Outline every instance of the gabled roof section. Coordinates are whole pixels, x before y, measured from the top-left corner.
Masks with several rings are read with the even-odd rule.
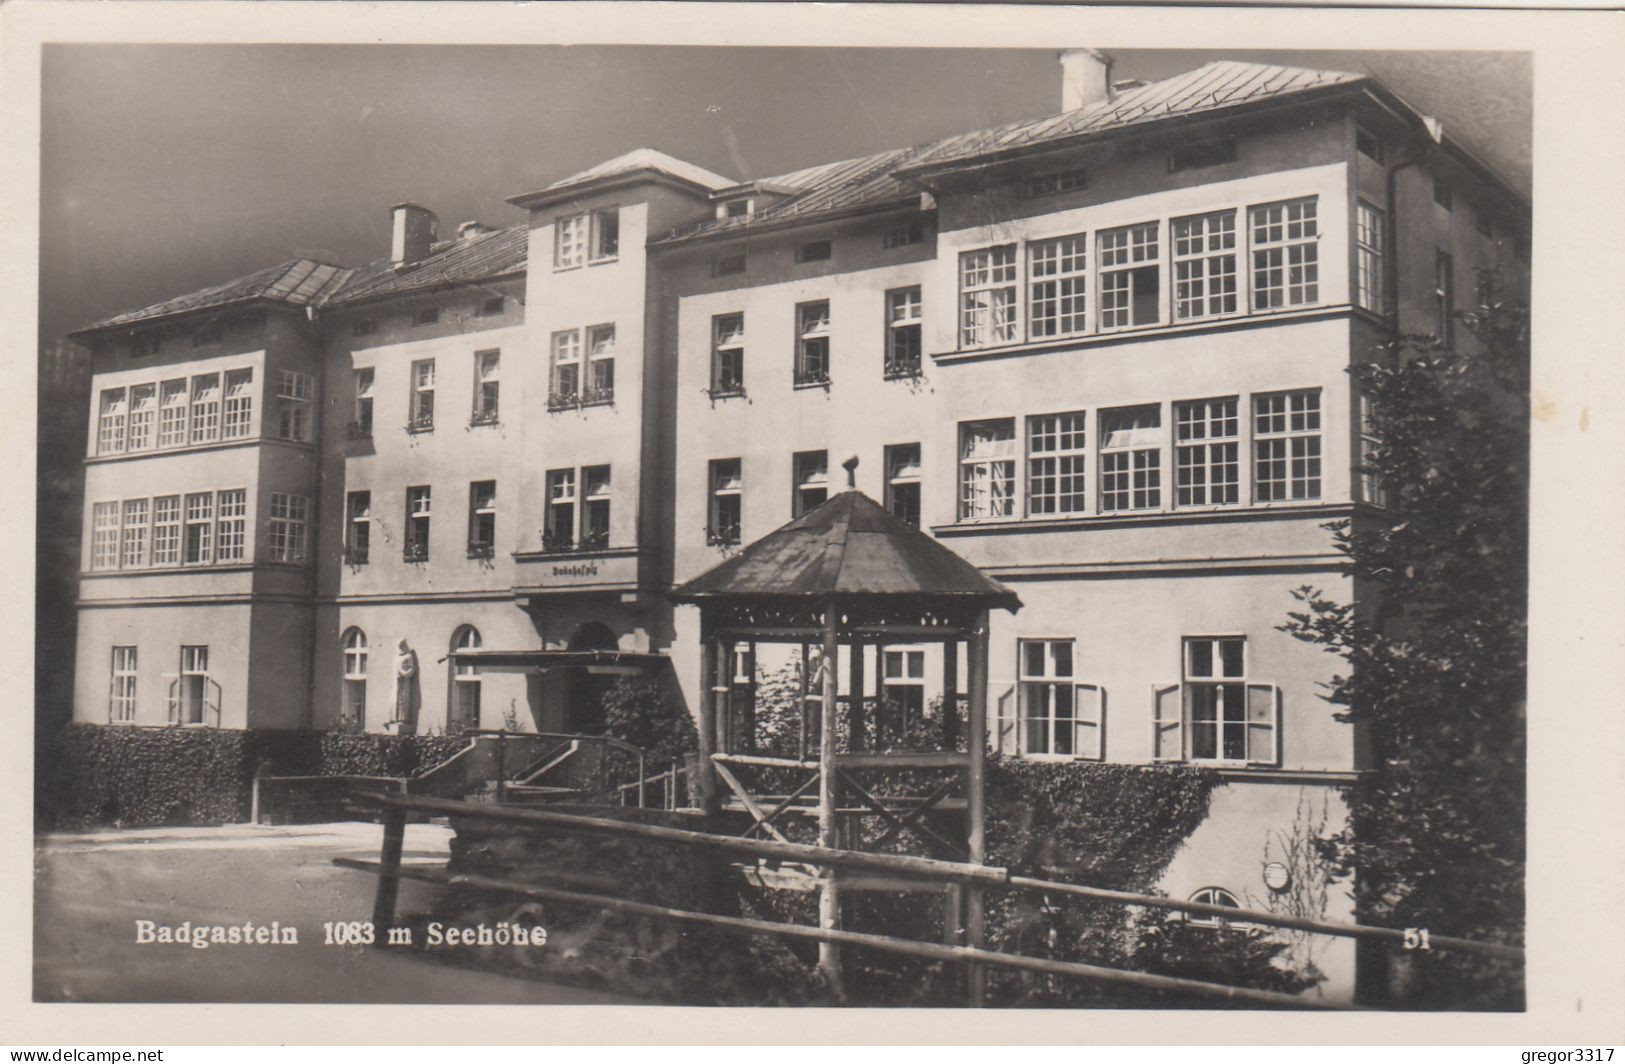
[[[674,590],[673,601],[698,603],[739,598],[773,598],[816,599],[831,596],[884,597],[905,596],[923,603],[933,599],[976,603],[1016,610],[1022,605],[1016,594],[931,537],[908,525],[862,493],[850,489],[747,546],[741,552]]]
[[[264,300],[283,303],[293,306],[318,306],[354,272],[347,268],[306,259],[297,259],[219,284],[123,313],[81,328],[75,332],[88,332],[139,324],[161,319]]]
[[[982,162],[1082,137],[1148,124],[1165,119],[1221,111],[1269,100],[1370,81],[1365,75],[1221,60],[1165,80],[1137,87],[1085,108],[958,135],[924,145],[807,168],[762,181],[802,189],[801,193],[750,216],[706,221],[667,236],[662,244],[792,221],[905,204],[921,195],[914,179],[928,172]]]
[[[555,181],[539,191],[509,198],[508,202],[527,208],[535,208],[576,197],[598,186],[618,184],[636,177],[647,177],[676,184],[703,195],[736,185],[735,181],[655,149],[639,148],[595,165],[583,171]]]
[[[443,287],[477,283],[525,271],[527,261],[528,227],[522,223],[479,235],[437,242],[422,259],[399,268],[387,257],[352,271],[346,281],[326,302],[331,305],[341,305]]]

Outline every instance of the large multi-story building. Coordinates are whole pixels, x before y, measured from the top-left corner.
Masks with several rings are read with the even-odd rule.
[[[1156,84],[1111,83],[1107,57],[1081,49],[1063,54],[1064,110],[1042,119],[742,183],[653,150],[636,150],[513,200],[530,222],[497,231],[470,222],[444,242],[426,208],[397,205],[391,257],[358,269],[300,260],[84,329],[95,349],[75,716],[87,722],[424,731],[475,726],[591,730],[603,681],[568,653],[609,649],[654,668],[669,660],[691,706],[701,698],[698,619],[663,593],[828,497],[853,456],[855,485],[1018,592],[1025,608],[994,617],[989,685],[993,747],[1019,758],[1215,765],[1227,781],[1163,882],[1170,893],[1245,904],[1267,893],[1259,870],[1297,825],[1336,828],[1339,787],[1362,767],[1363,743],[1320,696],[1339,661],[1278,631],[1298,584],[1347,588],[1326,525],[1382,506],[1380,487],[1359,472],[1372,420],[1348,373],[1398,331],[1446,334],[1486,269],[1516,295],[1526,286],[1529,205],[1466,148],[1370,76],[1218,61]],[[886,647],[864,670],[872,696],[925,706],[938,647]],[[394,673],[407,651],[418,666],[405,684]],[[473,665],[456,650],[505,651]]]

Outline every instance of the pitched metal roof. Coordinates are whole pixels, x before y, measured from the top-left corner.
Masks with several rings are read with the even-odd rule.
[[[1303,92],[1370,80],[1365,75],[1221,60],[1171,78],[1130,89],[1088,107],[949,137],[926,145],[815,166],[762,181],[801,189],[800,193],[746,217],[705,221],[671,234],[664,242],[672,242],[824,214],[834,214],[905,202],[919,195],[919,189],[905,179],[931,170],[1046,145],[1081,136],[1132,127],[1164,119],[1216,111]]]
[[[850,489],[747,546],[741,552],[674,590],[670,596],[677,602],[701,602],[737,598],[817,598],[831,596],[906,596],[924,601],[932,598],[971,601],[1017,610],[1021,604],[1016,594],[928,535],[908,525],[862,493]]]
[[[520,272],[526,268],[528,228],[524,223],[477,235],[435,243],[424,258],[397,269],[387,257],[352,271],[345,283],[326,302],[331,306],[451,285],[471,283]]]
[[[657,175],[691,189],[711,192],[734,186],[733,180],[655,149],[638,148],[553,182],[539,191],[508,198],[508,202],[529,208],[569,199],[580,190],[631,175]]]
[[[349,278],[352,271],[346,268],[305,259],[298,259],[225,282],[117,315],[85,327],[81,331],[110,328],[260,300],[271,300],[295,306],[318,305]]]
[[[355,269],[299,259],[99,321],[75,332],[96,331],[266,299],[294,306],[326,307],[464,283],[471,283],[521,272],[525,269],[529,228],[522,224],[474,236],[435,243],[423,259],[397,270],[388,257]]]

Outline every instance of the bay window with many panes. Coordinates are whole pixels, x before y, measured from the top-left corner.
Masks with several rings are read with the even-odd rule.
[[[1083,514],[1086,506],[1087,437],[1084,412],[1067,413],[1028,417],[1027,495],[1029,516],[1057,516]]]
[[[1254,310],[1270,310],[1310,304],[1318,301],[1318,250],[1317,199],[1309,198],[1252,207],[1250,211],[1252,257],[1252,301]]]
[[[1228,505],[1239,503],[1239,436],[1238,399],[1226,398],[1179,402],[1175,404],[1175,504],[1181,507]]]
[[[1161,464],[1162,442],[1161,408],[1156,405],[1103,411],[1100,415],[1100,509],[1101,513],[1136,510],[1155,509],[1161,507]]]
[[[1015,342],[1019,339],[1019,319],[1017,302],[1017,245],[1010,244],[962,253],[960,257],[960,346],[976,347]]]
[[[117,723],[130,723],[136,721],[137,707],[137,669],[138,651],[136,646],[112,646],[112,658],[109,721]]]
[[[1229,210],[1175,219],[1172,223],[1174,279],[1174,308],[1176,321],[1233,314],[1237,311],[1236,212]]]
[[[1028,246],[1029,339],[1076,335],[1087,331],[1087,241],[1083,233],[1031,242]]]
[[[190,443],[213,442],[218,439],[220,426],[220,375],[216,373],[193,376],[190,406]]]
[[[960,434],[959,487],[959,518],[970,521],[1015,517],[1016,461],[1014,418],[962,423]]]
[[[1098,235],[1099,246],[1100,326],[1102,330],[1157,323],[1160,319],[1160,222],[1147,222],[1102,231]]]

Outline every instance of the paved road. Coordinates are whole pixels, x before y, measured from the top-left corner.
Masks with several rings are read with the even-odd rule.
[[[289,827],[231,826],[44,836],[37,841],[35,865],[35,999],[42,1001],[151,1002],[599,1004],[633,1002],[598,992],[437,963],[420,955],[354,946],[324,945],[323,922],[369,920],[375,880],[368,874],[333,867],[333,856],[376,859],[381,830],[375,825],[338,824]],[[218,945],[207,948],[135,942],[137,920],[172,925],[292,924],[298,931],[298,945]],[[435,825],[410,825],[403,853],[407,860],[444,863],[451,832]],[[433,886],[403,881],[398,912],[427,911]]]

